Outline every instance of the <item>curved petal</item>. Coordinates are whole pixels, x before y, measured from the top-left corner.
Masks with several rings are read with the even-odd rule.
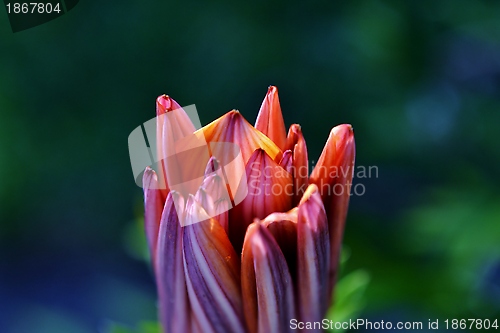
[[[273,236],[281,250],[287,262],[292,279],[295,286],[297,283],[297,273],[296,275],[297,267],[297,218],[298,208],[296,207],[285,213],[273,213],[269,215],[260,223],[266,227]]]
[[[275,86],[270,86],[259,111],[255,125],[255,128],[262,132],[268,137],[283,151],[285,150],[286,138],[286,131],[283,117],[279,101],[278,90]]]
[[[176,208],[183,207],[183,198],[177,193],[173,191],[168,194],[161,220],[159,235],[158,239],[156,279],[159,298],[159,304],[160,318],[165,332],[189,332],[191,324],[190,311],[184,272],[182,249],[182,229],[179,220],[183,213],[176,210]]]
[[[316,185],[311,184],[305,192],[298,209],[297,234],[297,254],[298,280],[300,283],[297,296],[298,298],[297,302],[300,321],[309,322],[319,322],[323,319],[328,307],[329,295],[328,272],[330,251],[329,242],[328,223],[322,200]]]
[[[269,157],[267,153],[261,149],[257,149],[250,158],[245,168],[247,182],[246,186],[240,188],[248,191],[244,200],[229,212],[230,220],[229,230],[231,240],[237,251],[241,248],[247,226],[256,218],[262,219],[274,212],[285,212],[292,208],[292,201],[293,185],[291,175]]]
[[[338,265],[340,254],[342,237],[347,213],[353,174],[354,170],[355,150],[354,134],[351,125],[340,125],[333,128],[317,164],[311,174],[310,178],[310,182],[317,185],[323,201],[329,222],[330,244],[331,251],[330,260],[330,290],[332,290],[336,279]]]
[[[154,170],[149,167],[147,167],[144,173],[143,178],[144,200],[145,212],[144,221],[145,231],[152,262],[156,262],[156,250],[158,239],[158,234],[160,226],[161,216],[163,211],[165,200],[164,192],[159,189],[157,176]]]
[[[295,192],[293,202],[296,206],[309,184],[308,177],[309,177],[308,164],[308,155],[306,143],[299,124],[293,124],[289,130],[287,141],[286,148],[293,151],[292,168],[292,174],[294,181],[294,188]]]
[[[224,230],[215,219],[206,219],[201,222],[190,224],[184,227],[183,243],[185,272],[189,298],[192,308],[200,327],[206,332],[245,332],[242,308],[240,278],[240,266],[238,258]],[[191,195],[186,206],[186,219],[189,220],[193,214],[195,220],[200,220],[205,213],[202,208]]]
[[[250,332],[291,332],[290,320],[295,317],[293,286],[290,274],[284,257],[278,245],[269,231],[257,221],[249,226],[243,247],[242,258],[242,277],[243,305],[246,321]]]

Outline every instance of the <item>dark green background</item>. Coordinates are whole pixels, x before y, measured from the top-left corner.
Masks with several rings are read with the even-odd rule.
[[[355,180],[366,187],[366,195],[352,198],[344,242],[352,254],[345,271],[365,268],[372,278],[365,297],[366,307],[363,317],[375,320],[423,320],[439,318],[500,318],[500,139],[500,2],[471,0],[426,1],[380,1],[370,0],[317,2],[261,1],[241,3],[217,1],[107,2],[86,0],[57,20],[13,35],[5,12],[0,19],[0,331],[9,333],[40,332],[95,332],[110,320],[131,324],[156,318],[155,289],[148,266],[130,255],[126,245],[135,221],[142,213],[142,192],[134,183],[128,155],[127,138],[132,130],[155,115],[155,97],[166,92],[183,105],[196,104],[203,124],[236,107],[252,124],[269,84],[278,85],[286,123],[301,123],[312,160],[316,160],[333,125],[351,122],[356,136],[358,165],[379,167],[378,178]]]

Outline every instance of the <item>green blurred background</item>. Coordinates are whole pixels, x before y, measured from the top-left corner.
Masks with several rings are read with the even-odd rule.
[[[135,185],[128,156],[127,137],[134,128],[155,116],[155,97],[166,92],[183,105],[196,104],[203,124],[236,107],[252,124],[268,86],[277,84],[287,125],[301,123],[313,161],[318,157],[331,128],[340,123],[351,123],[355,129],[358,166],[378,166],[378,177],[355,179],[366,189],[364,195],[352,197],[344,241],[351,255],[343,274],[363,268],[372,278],[365,293],[363,318],[385,321],[500,317],[500,142],[497,138],[500,124],[500,1],[457,0],[437,1],[384,1],[370,0],[313,2],[263,1],[241,3],[218,1],[109,2],[82,0],[70,13],[43,25],[13,35],[5,13],[0,15],[0,332],[21,333],[97,332],[113,320],[129,325],[156,318],[154,283],[148,265],[134,256],[130,239],[143,237],[137,219],[142,213],[142,190]]]

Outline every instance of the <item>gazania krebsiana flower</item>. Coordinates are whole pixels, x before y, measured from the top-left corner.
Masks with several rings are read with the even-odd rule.
[[[158,119],[157,147],[160,152],[175,150],[172,145],[190,134],[198,137],[203,136],[207,143],[228,142],[238,145],[244,166],[242,181],[236,193],[229,188],[232,181],[239,181],[225,171],[217,157],[224,156],[224,150],[217,154],[210,150],[205,160],[197,154],[189,153],[192,163],[180,166],[174,162],[164,162],[158,175],[150,167],[144,172],[145,226],[158,289],[161,322],[165,332],[290,332],[290,320],[309,321],[321,321],[330,302],[335,281],[354,165],[355,148],[352,126],[340,125],[332,129],[322,153],[313,171],[309,176],[306,144],[299,125],[291,125],[287,136],[276,88],[270,87],[259,112],[255,127],[251,126],[239,112],[233,110],[197,131],[184,111],[173,99],[164,95],[157,98],[157,116],[169,115]],[[188,195],[169,189],[170,175],[176,167],[181,174],[200,162],[206,171],[199,188],[192,194]],[[241,202],[234,200],[240,188],[245,188],[246,195]],[[160,177],[164,172],[168,177]]]

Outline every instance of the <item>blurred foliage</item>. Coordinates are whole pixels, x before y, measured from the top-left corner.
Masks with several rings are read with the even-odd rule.
[[[479,182],[470,187],[439,188],[431,191],[425,204],[415,210],[408,218],[414,231],[407,245],[409,252],[416,256],[432,258],[426,268],[427,274],[422,277],[421,283],[425,283],[427,297],[437,309],[455,316],[464,317],[471,313],[481,317],[498,316],[500,303],[500,286],[493,276],[494,270],[498,270],[500,254],[499,238],[500,234],[500,197],[490,185]],[[449,307],[450,302],[456,305]],[[469,175],[469,180],[475,175]]]
[[[333,303],[326,314],[326,318],[340,323],[347,322],[350,320],[356,320],[362,312],[366,305],[365,292],[369,285],[370,279],[369,273],[362,269],[358,269],[347,274],[342,274],[342,276],[336,284],[334,294]],[[340,264],[341,274],[344,269],[347,261],[351,255],[351,252],[349,248],[344,246],[341,253],[341,260]],[[340,333],[346,331],[343,329],[335,329],[331,331]]]
[[[364,270],[360,269],[350,273],[338,281],[336,287],[335,302],[326,315],[326,317],[334,322],[343,323],[351,320],[355,321],[359,317],[366,305],[366,299],[364,299],[364,295],[369,283],[369,274]],[[343,332],[344,329],[332,330],[338,332]]]
[[[139,325],[137,329],[131,329],[121,325],[117,324],[111,324],[106,328],[104,332],[109,333],[161,333],[161,328],[158,322],[144,322],[140,324]]]
[[[269,84],[278,85],[286,124],[301,123],[312,163],[318,157],[331,128],[338,123],[351,123],[356,131],[357,165],[378,167],[378,177],[355,179],[367,189],[365,195],[352,198],[344,240],[354,254],[344,267],[345,278],[354,273],[345,290],[363,290],[359,268],[370,273],[370,283],[365,292],[363,317],[375,320],[411,320],[460,317],[469,318],[500,317],[500,236],[499,227],[500,142],[497,138],[500,121],[500,1],[487,0],[394,1],[382,0],[290,2],[284,1],[224,2],[181,1],[155,2],[82,0],[71,12],[44,25],[15,34],[10,31],[5,14],[0,21],[0,260],[0,331],[9,333],[40,332],[93,332],[107,319],[133,326],[142,320],[156,320],[155,289],[149,267],[127,253],[137,253],[142,258],[140,242],[124,252],[124,239],[138,239],[140,221],[134,220],[142,203],[142,191],[134,185],[127,149],[127,136],[133,129],[154,116],[154,99],[165,92],[184,105],[196,103],[203,124],[236,107],[252,123]]]

